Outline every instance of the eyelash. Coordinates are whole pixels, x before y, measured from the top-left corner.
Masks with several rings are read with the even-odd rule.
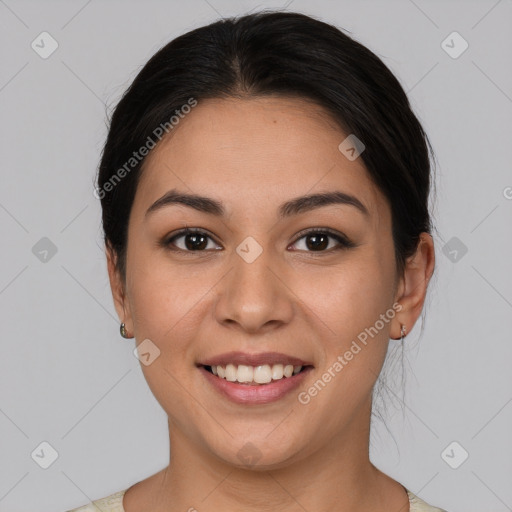
[[[337,241],[339,245],[333,248],[320,251],[303,251],[299,250],[298,252],[320,253],[330,253],[334,251],[353,248],[357,245],[343,235],[329,228],[313,228],[299,232],[296,239],[291,245],[295,245],[300,240],[308,235],[325,234]],[[173,251],[177,251],[185,253],[190,253],[205,252],[210,251],[205,249],[197,251],[183,249],[172,247],[172,242],[179,238],[180,238],[189,234],[198,234],[205,235],[216,243],[218,243],[205,231],[194,228],[184,228],[176,233],[171,237],[163,240],[161,245]]]

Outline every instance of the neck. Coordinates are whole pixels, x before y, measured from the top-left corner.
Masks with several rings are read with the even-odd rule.
[[[250,510],[254,512],[268,512],[277,510],[288,512],[300,510],[365,512],[378,509],[386,510],[385,503],[401,504],[401,511],[408,511],[408,501],[404,488],[378,470],[369,460],[369,440],[370,408],[365,415],[355,419],[346,429],[327,442],[323,442],[321,448],[289,464],[274,469],[262,470],[238,468],[223,461],[193,441],[178,428],[169,423],[170,443],[172,450],[169,466],[160,473],[152,494],[155,499],[153,510],[203,512],[221,510],[227,511]]]

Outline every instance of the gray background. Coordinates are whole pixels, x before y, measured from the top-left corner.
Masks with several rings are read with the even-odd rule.
[[[0,511],[63,511],[125,488],[163,468],[168,462],[167,418],[149,390],[133,350],[135,342],[120,338],[109,286],[101,238],[99,201],[93,196],[93,181],[106,130],[106,115],[144,63],[161,46],[178,35],[223,16],[246,13],[259,8],[284,8],[284,0],[268,2],[223,0],[159,1],[40,1],[0,0],[0,65],[1,153],[0,219],[2,243],[0,274],[1,350],[0,367]],[[407,372],[405,400],[399,383],[387,389],[399,406],[389,410],[385,425],[377,421],[371,443],[372,462],[427,501],[453,512],[512,511],[512,389],[510,363],[512,356],[512,236],[512,150],[512,1],[294,1],[286,8],[312,14],[345,29],[379,55],[401,81],[436,150],[438,165],[434,210],[437,269],[429,294],[422,336],[419,323],[406,340]],[[440,44],[455,30],[470,44],[458,58],[451,57]],[[60,46],[45,60],[30,45],[46,30]],[[43,457],[30,456],[46,440],[59,456],[46,470],[39,466],[50,452],[43,444]],[[470,455],[456,470],[449,466],[460,462],[464,448]],[[460,41],[447,40],[452,52],[461,49]],[[47,237],[58,251],[46,253]],[[459,444],[444,452],[454,440]]]

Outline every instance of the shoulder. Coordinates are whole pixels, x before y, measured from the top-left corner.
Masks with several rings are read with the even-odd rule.
[[[438,508],[428,504],[424,501],[411,492],[412,491],[406,490],[409,497],[410,505],[410,512],[446,512],[445,510]]]
[[[98,510],[105,512],[125,512],[122,504],[124,493],[125,495],[126,490],[122,490],[103,498],[94,501],[89,504],[67,511],[68,512],[98,512]]]

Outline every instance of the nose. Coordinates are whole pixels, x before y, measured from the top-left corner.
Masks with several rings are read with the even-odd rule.
[[[288,271],[285,275],[284,267],[272,256],[271,251],[264,250],[254,261],[246,259],[234,251],[231,269],[220,282],[217,289],[219,294],[215,307],[215,315],[218,322],[226,326],[248,333],[263,333],[283,326],[291,321],[294,311],[294,294],[287,282],[290,278]]]

